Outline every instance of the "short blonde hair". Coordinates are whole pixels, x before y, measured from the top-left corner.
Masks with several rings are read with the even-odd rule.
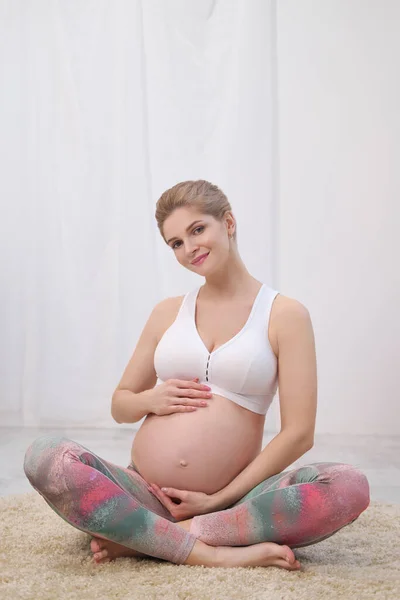
[[[211,215],[217,220],[221,222],[225,213],[232,210],[230,203],[222,190],[215,185],[205,180],[189,180],[177,184],[163,193],[156,204],[155,216],[159,230],[164,240],[163,227],[165,220],[172,214],[175,209],[182,207],[191,207],[197,209],[200,213]],[[237,243],[237,233],[236,226],[232,237]]]

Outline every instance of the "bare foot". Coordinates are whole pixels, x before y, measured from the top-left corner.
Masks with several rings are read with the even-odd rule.
[[[119,557],[147,557],[146,555],[124,546],[108,540],[105,540],[101,538],[93,537],[90,544],[93,555],[94,561],[98,564],[111,561]]]
[[[266,542],[244,547],[239,547],[219,546],[215,548],[216,552],[215,557],[216,567],[231,567],[262,566],[262,567],[273,566],[289,570],[300,570],[301,567],[299,561],[297,561],[293,552],[287,545],[281,545],[270,542]]]
[[[295,558],[293,551],[287,545],[281,545],[274,543],[267,542],[243,547],[234,547],[224,546],[212,547],[214,559],[208,566],[223,567],[270,566],[274,566],[290,570],[300,570],[300,563]],[[91,541],[91,549],[93,553],[94,561],[98,564],[112,561],[119,557],[149,557],[129,548],[111,541],[100,538],[93,537]]]

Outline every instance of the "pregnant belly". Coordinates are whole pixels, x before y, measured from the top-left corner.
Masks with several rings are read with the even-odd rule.
[[[197,411],[160,416],[153,414],[148,415],[133,439],[131,457],[140,474],[148,482],[153,482],[160,486],[173,487],[184,490],[199,491],[209,494],[215,493],[230,483],[261,451],[265,415],[254,413],[221,396],[213,394],[207,407],[198,407]]]

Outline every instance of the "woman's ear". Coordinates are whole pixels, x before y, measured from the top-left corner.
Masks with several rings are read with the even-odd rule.
[[[234,233],[235,227],[235,221],[233,215],[231,211],[226,212],[227,217],[225,221],[225,222],[227,229],[227,233],[229,238],[232,238]]]

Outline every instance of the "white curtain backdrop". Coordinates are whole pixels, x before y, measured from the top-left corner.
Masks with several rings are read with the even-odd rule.
[[[307,306],[314,326],[318,368],[318,407],[316,433],[399,435],[400,431],[398,380],[400,325],[399,313],[400,199],[400,2],[396,0],[149,0],[0,0],[0,222],[1,250],[0,426],[85,427],[138,428],[139,424],[116,425],[110,414],[112,395],[154,305],[163,298],[182,294],[205,281],[179,266],[159,234],[154,217],[155,203],[163,191],[182,180],[202,178],[218,184],[230,198],[238,226],[239,251],[251,275]],[[279,390],[266,419],[265,430],[272,433],[280,429]]]
[[[186,179],[207,179],[219,185],[230,199],[238,224],[239,252],[252,275],[278,288],[274,257],[276,238],[274,146],[275,10],[273,2],[262,0],[34,0],[0,0],[1,254],[1,374],[0,425],[56,427],[117,427],[110,415],[111,397],[154,304],[165,297],[181,294],[204,281],[180,267],[158,233],[154,216],[156,200],[166,188]]]

